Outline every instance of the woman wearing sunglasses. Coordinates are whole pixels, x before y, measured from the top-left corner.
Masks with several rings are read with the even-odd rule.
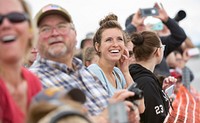
[[[39,79],[34,76],[34,75],[24,68],[22,67],[23,63],[23,59],[28,51],[30,50],[33,42],[33,37],[32,26],[30,18],[31,18],[29,13],[27,7],[26,3],[22,0],[0,0],[0,122],[5,123],[23,123],[26,117],[27,109],[33,96],[38,93],[41,89],[41,85]]]

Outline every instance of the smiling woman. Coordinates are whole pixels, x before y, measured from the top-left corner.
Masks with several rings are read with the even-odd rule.
[[[29,15],[30,15],[26,4],[23,0],[0,0],[0,89],[0,122],[4,123],[8,122],[13,123],[21,123],[25,122],[26,114],[31,100],[34,95],[38,93],[41,89],[41,87],[39,79],[26,69],[22,67],[22,63],[27,51],[31,48],[33,41],[32,25]]]
[[[100,22],[100,28],[99,28],[94,36],[93,40],[93,44],[98,55],[99,55],[99,59],[97,63],[91,65],[87,68],[97,75],[107,90],[110,95],[113,95],[116,90],[125,88],[127,86],[131,83],[133,82],[131,78],[127,78],[127,81],[124,75],[129,74],[128,69],[128,65],[123,64],[127,62],[127,56],[124,54],[128,51],[126,50],[125,49],[125,40],[126,42],[122,28],[118,22],[117,21],[117,16],[113,14],[110,15],[106,16],[106,18],[101,21]],[[117,64],[120,63],[122,71],[118,68],[114,66]],[[120,59],[126,59],[122,62],[120,62]]]
[[[93,44],[96,51],[99,57],[99,60],[95,63],[88,66],[88,69],[93,73],[99,78],[106,89],[106,90],[110,96],[113,96],[115,92],[126,88],[133,83],[133,81],[129,73],[128,67],[129,65],[129,55],[125,45],[126,43],[125,33],[123,31],[121,26],[118,22],[117,19],[118,19],[116,15],[114,14],[108,14],[104,19],[99,22],[100,26],[96,33],[95,34],[93,40]],[[140,113],[144,111],[143,108],[144,110],[143,99],[139,105],[139,109]],[[116,67],[117,64],[119,64],[119,67]],[[139,114],[135,115],[136,116]]]

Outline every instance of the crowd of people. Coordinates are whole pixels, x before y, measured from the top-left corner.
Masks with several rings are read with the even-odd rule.
[[[179,93],[180,84],[183,84],[190,92],[190,82],[194,77],[193,73],[184,63],[189,60],[187,52],[188,48],[193,48],[194,46],[183,30],[176,21],[169,16],[163,7],[155,3],[154,8],[158,9],[158,14],[153,17],[160,19],[163,25],[162,30],[155,30],[144,24],[144,20],[148,17],[141,16],[140,10],[128,17],[126,21],[125,29],[119,24],[117,14],[107,14],[104,19],[99,21],[99,27],[95,32],[91,32],[87,34],[85,39],[82,40],[80,49],[76,49],[77,41],[77,32],[70,13],[64,8],[59,5],[53,4],[49,4],[41,8],[33,19],[32,19],[28,4],[23,0],[0,0],[0,123],[62,123],[66,122],[71,123],[138,123],[160,123],[166,121],[166,116],[169,120],[169,112],[173,107],[172,102],[177,97],[166,94],[165,90],[172,85],[177,85],[174,94]],[[160,31],[168,32],[164,34]]]

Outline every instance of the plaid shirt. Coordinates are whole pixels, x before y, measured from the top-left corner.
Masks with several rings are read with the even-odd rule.
[[[31,71],[37,75],[40,79],[44,88],[48,88],[53,86],[63,87],[67,90],[71,90],[73,88],[78,88],[82,90],[85,93],[87,100],[85,104],[88,110],[91,115],[96,115],[102,112],[102,111],[108,104],[108,100],[109,96],[104,87],[101,83],[99,79],[91,74],[86,68],[87,67],[83,66],[81,61],[76,58],[73,58],[73,65],[77,67],[75,71],[69,68],[67,65],[49,60],[41,58],[37,60],[36,60],[32,66],[30,68]]]

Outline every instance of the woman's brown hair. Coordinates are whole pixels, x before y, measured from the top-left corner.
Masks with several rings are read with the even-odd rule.
[[[136,61],[143,61],[148,60],[150,56],[154,53],[156,48],[160,48],[161,43],[160,39],[157,35],[157,34],[151,31],[145,31],[141,32],[137,32],[132,34],[131,37],[131,41],[133,42],[134,46],[133,51]]]
[[[102,34],[104,31],[104,30],[112,28],[116,28],[122,31],[123,35],[124,42],[125,40],[126,42],[125,33],[124,33],[122,28],[118,21],[118,17],[114,14],[110,14],[108,15],[103,19],[99,22],[100,27],[99,28],[95,34],[93,38],[93,46],[95,47],[95,45],[97,42],[100,46],[101,44]],[[98,56],[99,54],[99,53],[97,49],[95,48],[95,51],[96,49]]]

